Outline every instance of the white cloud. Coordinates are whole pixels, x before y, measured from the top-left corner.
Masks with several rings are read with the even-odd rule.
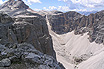
[[[33,2],[34,3],[41,3],[40,0],[28,0],[29,3]]]
[[[68,11],[78,11],[76,12],[83,11],[83,12],[86,11],[87,13],[88,10],[84,8],[85,9],[71,9],[67,6],[57,6],[59,7],[52,6],[47,7],[49,8],[43,7],[43,10],[48,11],[56,10],[65,12]],[[89,11],[91,11],[95,10],[93,9],[91,10]]]
[[[57,1],[62,1],[67,2],[69,0],[59,0]]]
[[[39,0],[23,0],[26,4],[31,5],[31,3],[43,3]]]
[[[49,8],[43,7],[43,10],[50,11],[54,10],[65,11],[69,11],[70,10],[68,6],[57,6],[59,7],[52,6],[47,7]]]
[[[3,2],[4,1],[0,0],[0,4],[3,4]]]
[[[77,4],[82,5],[82,6],[91,8],[100,7],[104,6],[104,0],[70,0],[72,1],[73,4]],[[69,1],[71,1],[69,0],[67,0]]]
[[[43,7],[43,10],[49,11],[49,8]]]
[[[78,10],[78,11],[82,10],[82,11],[86,9],[86,11],[89,11],[93,9],[98,10],[100,10],[104,8],[104,0],[59,0],[57,1],[62,1],[66,3],[68,7],[72,10]]]
[[[62,11],[70,11],[69,7],[67,6],[58,6],[57,10]]]
[[[82,11],[83,12],[88,10],[86,9],[74,9],[70,11],[78,11],[76,12]]]
[[[3,0],[5,1],[1,0],[0,0],[0,4],[4,4],[2,3],[9,1],[7,0]]]
[[[50,11],[51,10],[54,10],[58,8],[54,6],[49,6]]]

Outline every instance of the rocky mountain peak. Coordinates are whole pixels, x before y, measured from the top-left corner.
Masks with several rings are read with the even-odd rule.
[[[32,12],[35,12],[31,10],[28,5],[27,5],[21,0],[8,0],[8,1],[1,5],[0,8],[0,12],[4,12],[10,16],[13,16],[11,17],[19,15],[24,16],[26,14],[31,15],[35,14]]]
[[[11,9],[13,10],[16,9],[22,9],[20,8],[28,9],[30,7],[28,6],[21,0],[16,0],[18,1],[12,0],[10,0],[4,3],[4,4],[0,6],[0,10],[3,9],[5,10],[6,9],[12,10]]]
[[[15,4],[14,3],[14,8],[23,8],[28,9],[29,7],[21,0],[17,0]]]
[[[25,16],[21,16],[16,18],[11,17],[4,13],[0,13],[0,33],[3,33],[1,34],[0,35],[0,69],[1,69],[1,66],[4,69],[65,69],[61,63],[57,62],[56,57],[56,56],[55,52],[53,48],[52,39],[48,31],[48,27],[47,26],[46,21],[42,16],[40,17],[35,17],[33,13],[33,17],[26,16],[23,14],[27,14],[25,13],[22,14]],[[19,61],[21,61],[19,67],[18,65],[17,67]],[[15,64],[15,59],[17,63]],[[22,63],[23,61],[23,65],[21,65]],[[5,52],[6,54],[2,53]],[[36,15],[38,15],[37,13]],[[4,56],[5,54],[5,58]],[[13,66],[15,65],[17,66]],[[22,57],[23,56],[25,57]]]

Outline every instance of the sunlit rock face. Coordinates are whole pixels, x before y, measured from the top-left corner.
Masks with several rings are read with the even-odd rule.
[[[16,0],[18,1],[14,0],[10,0],[6,2],[0,6],[0,12],[4,12],[10,16],[13,17],[20,16],[18,15],[22,16],[26,15],[25,16],[27,15],[29,16],[32,15],[30,16],[37,15],[36,13],[35,15],[35,11],[33,11],[30,7],[29,9],[29,5],[28,7],[22,0]]]
[[[17,8],[18,9],[23,8],[28,9],[30,7],[28,6],[21,0],[16,0],[18,1],[12,0],[10,0],[6,2],[0,6],[0,9],[7,8],[12,9],[10,10]]]
[[[103,42],[104,44],[104,37],[103,33],[104,29],[104,11],[99,11],[101,12],[96,12],[98,13],[87,15],[89,16],[82,15],[76,12],[68,12],[59,14],[55,14],[49,15],[47,13],[47,20],[50,25],[49,28],[51,36],[52,36],[54,48],[55,49],[58,61],[60,61],[64,65],[66,69],[85,69],[83,68],[90,69],[98,69],[96,68],[102,69],[104,68],[103,63],[103,56],[101,56],[103,53],[104,47]],[[65,15],[66,14],[68,15]]]

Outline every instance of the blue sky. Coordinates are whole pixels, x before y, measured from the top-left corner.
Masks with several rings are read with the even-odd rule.
[[[30,6],[30,8],[31,8],[36,11],[43,10],[49,11],[52,10],[57,10],[65,12],[70,11],[97,11],[104,10],[104,0],[23,0],[26,4]],[[0,4],[4,3],[4,2],[8,0],[0,0]]]

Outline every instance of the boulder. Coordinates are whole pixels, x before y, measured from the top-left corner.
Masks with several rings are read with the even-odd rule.
[[[0,67],[9,67],[11,65],[11,61],[7,58],[3,59],[0,61]]]

